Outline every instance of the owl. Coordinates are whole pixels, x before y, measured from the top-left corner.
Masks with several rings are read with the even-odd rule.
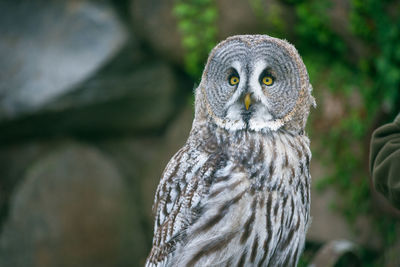
[[[145,266],[296,266],[304,246],[307,229],[310,223],[310,174],[309,167],[311,156],[308,138],[305,133],[305,126],[311,105],[316,105],[311,93],[312,89],[305,66],[295,47],[285,41],[265,35],[240,35],[230,37],[220,43],[211,51],[199,85],[195,91],[195,116],[187,142],[172,158],[166,167],[156,192],[154,206],[155,218],[153,245]]]

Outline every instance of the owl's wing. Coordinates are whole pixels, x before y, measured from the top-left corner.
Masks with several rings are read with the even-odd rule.
[[[209,186],[209,178],[213,174],[218,163],[216,156],[196,149],[190,149],[189,145],[186,145],[174,155],[168,164],[163,174],[157,189],[153,209],[156,214],[154,230],[153,247],[147,259],[146,266],[164,266],[179,241],[184,237],[187,226],[191,224],[198,214],[200,201]]]

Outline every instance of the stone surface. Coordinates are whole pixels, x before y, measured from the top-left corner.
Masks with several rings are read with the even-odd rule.
[[[177,19],[172,13],[174,2],[174,0],[135,0],[131,2],[131,10],[133,27],[135,31],[143,40],[149,44],[152,49],[161,56],[178,64],[183,64],[183,58],[184,54],[181,42],[181,36],[177,29]]]
[[[40,158],[30,166],[12,198],[9,215],[4,225],[0,241],[0,265],[5,267],[48,266],[126,266],[139,261],[139,257],[146,253],[142,245],[145,240],[139,224],[139,218],[135,216],[136,212],[135,207],[129,203],[128,192],[124,185],[124,181],[119,172],[106,156],[97,150],[85,145],[69,142],[54,147],[52,152]]]
[[[154,215],[152,209],[155,192],[163,171],[171,157],[181,148],[186,141],[190,131],[193,118],[193,109],[189,106],[187,106],[180,110],[175,120],[171,122],[164,135],[159,137],[123,138],[118,138],[100,141],[95,144],[105,153],[107,153],[126,179],[126,184],[131,193],[130,196],[135,205],[141,208],[137,210],[142,221],[143,231],[147,238],[147,242],[142,245],[148,249],[140,261],[143,265],[151,246],[153,234]]]
[[[150,61],[132,70],[122,70],[106,71],[95,76],[89,80],[79,88],[42,107],[40,112],[11,121],[0,124],[0,142],[6,142],[20,138],[68,134],[95,137],[116,134],[137,134],[150,131],[155,131],[165,126],[175,111],[183,101],[186,93],[182,92],[182,88],[190,88],[190,83],[185,83],[185,77],[181,78],[165,63],[157,61]]]
[[[33,112],[49,102],[70,91],[81,82],[86,79],[97,70],[114,55],[126,42],[127,34],[112,7],[105,1],[54,1],[34,0],[30,1],[14,0],[0,1],[0,70],[0,121],[15,118],[21,115]]]
[[[45,144],[31,142],[29,143],[17,144],[13,145],[3,146],[0,147],[0,214],[0,234],[2,229],[4,218],[8,217],[9,207],[9,199],[13,194],[15,188],[21,181],[27,168],[38,158],[49,150],[52,146],[52,142],[48,142]]]

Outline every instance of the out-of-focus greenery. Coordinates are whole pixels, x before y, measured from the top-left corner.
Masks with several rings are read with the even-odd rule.
[[[182,37],[182,44],[185,50],[185,54],[184,59],[186,71],[195,78],[198,78],[201,74],[204,64],[204,62],[210,50],[215,46],[217,30],[216,26],[217,10],[213,0],[176,0],[173,12],[178,20],[178,27]]]
[[[379,113],[386,112],[391,120],[399,110],[400,56],[400,17],[390,18],[387,13],[387,7],[392,1],[368,0],[369,1],[352,0],[349,27],[353,35],[366,45],[368,52],[355,62],[350,62],[346,53],[347,48],[341,38],[330,30],[328,18],[319,14],[327,14],[329,7],[329,1],[308,1],[296,5],[296,11],[300,21],[296,29],[301,46],[301,52],[310,74],[311,81],[328,87],[334,95],[338,95],[345,99],[355,92],[362,96],[363,105],[359,107],[348,105],[346,109],[346,114],[335,127],[328,130],[323,138],[323,145],[329,153],[324,154],[324,162],[333,162],[335,167],[333,173],[325,178],[319,185],[321,191],[328,186],[335,186],[342,197],[340,202],[334,203],[334,208],[341,210],[354,229],[356,220],[361,215],[368,215],[373,217],[374,224],[380,232],[384,241],[384,246],[390,247],[396,239],[396,220],[373,210],[372,199],[368,184],[368,147],[369,136]],[[373,264],[367,258],[363,264],[380,266],[383,260],[379,258]],[[307,43],[320,47],[316,51],[313,46],[307,47]]]
[[[263,33],[290,40],[296,46],[303,58],[308,70],[312,84],[325,88],[332,95],[342,100],[350,99],[358,96],[361,100],[361,104],[355,104],[350,101],[344,101],[344,115],[329,129],[318,129],[318,116],[312,114],[308,131],[312,139],[314,134],[324,134],[321,138],[324,153],[314,151],[314,155],[321,156],[324,162],[334,166],[333,171],[318,184],[320,191],[334,186],[341,196],[340,201],[333,203],[333,208],[340,210],[353,227],[361,214],[371,216],[375,226],[381,233],[385,248],[396,242],[396,220],[375,210],[372,205],[372,197],[369,190],[368,157],[369,136],[374,127],[389,121],[399,112],[400,102],[400,15],[400,6],[393,0],[350,0],[347,29],[342,29],[344,34],[334,30],[329,13],[333,5],[332,0],[284,0],[280,1],[294,9],[297,22],[293,25],[287,25],[285,18],[281,15],[280,5],[273,5],[266,9],[261,8],[264,0],[248,0],[253,8],[255,15],[263,23],[271,25],[274,30]],[[183,45],[187,49],[186,62],[187,71],[198,78],[210,48],[215,44],[217,11],[213,0],[176,0],[175,13],[179,20],[179,27],[183,35]],[[373,262],[366,252],[362,252],[365,266],[381,266],[382,258],[376,257]],[[352,54],[356,48],[348,46],[352,42],[359,44],[364,52],[357,55]],[[287,27],[294,27],[294,36],[286,36]],[[314,94],[318,97],[321,92],[315,90]]]
[[[260,22],[260,24],[267,24],[271,26],[269,32],[268,30],[268,35],[277,37],[281,37],[287,30],[288,25],[282,19],[283,14],[281,6],[277,3],[272,1],[268,3],[268,7],[269,8],[265,9],[265,0],[248,0],[250,4],[255,15]]]
[[[399,98],[400,70],[400,17],[399,15],[400,9],[399,5],[390,7],[395,1],[389,1],[369,0],[365,1],[359,0],[352,0],[351,27],[353,33],[363,39],[377,48],[364,62],[360,62],[367,71],[373,72],[376,82],[371,91],[365,96],[368,102],[374,102],[375,109],[383,99],[385,108],[391,111]],[[394,8],[392,16],[388,15],[391,8]],[[368,110],[372,112],[375,110]]]

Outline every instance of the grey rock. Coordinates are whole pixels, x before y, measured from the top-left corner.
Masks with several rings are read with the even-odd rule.
[[[175,1],[173,0],[136,0],[131,2],[131,10],[133,27],[136,33],[145,41],[161,56],[177,64],[182,65],[183,63],[184,50],[181,44],[181,36],[177,28],[177,20],[172,11]]]
[[[21,181],[27,168],[38,158],[45,153],[47,153],[51,147],[53,142],[48,142],[45,144],[34,142],[27,143],[4,146],[0,147],[0,219],[0,234],[2,227],[4,218],[7,217],[9,209],[9,200],[13,193],[15,188]]]
[[[105,1],[54,1],[34,0],[30,1],[14,0],[0,1],[0,120],[12,119],[36,111],[49,102],[70,91],[102,66],[120,50],[127,40],[127,33],[111,6]]]
[[[124,179],[110,160],[102,152],[88,146],[71,142],[66,142],[54,148],[52,152],[38,159],[28,168],[24,179],[16,189],[11,201],[9,216],[4,225],[0,240],[0,267],[38,266],[126,266],[139,262],[139,258],[146,253],[143,245],[145,241],[135,206],[131,203]]]
[[[93,137],[125,133],[126,134],[137,134],[156,130],[165,126],[184,99],[186,94],[179,89],[183,87],[190,88],[189,84],[182,79],[165,63],[158,61],[150,61],[139,64],[132,64],[133,69],[120,68],[101,71],[78,88],[41,107],[41,111],[34,114],[0,124],[0,142],[7,142],[11,139],[15,139],[34,136],[39,137],[54,135],[67,134]]]
[[[155,192],[161,176],[164,169],[171,157],[183,146],[186,141],[190,131],[193,118],[193,108],[187,104],[184,108],[180,109],[175,119],[170,123],[163,136],[152,136],[136,138],[127,137],[102,140],[95,143],[99,148],[110,156],[115,164],[129,182],[135,203],[139,203],[142,213],[141,217],[149,227],[147,229],[147,234],[149,245],[152,239],[154,216],[152,212],[152,208]]]

